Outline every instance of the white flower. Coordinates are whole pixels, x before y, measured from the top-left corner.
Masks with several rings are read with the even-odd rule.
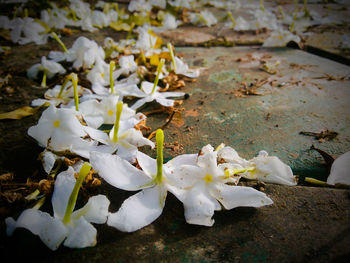
[[[192,1],[184,0],[174,0],[170,1],[170,0],[167,2],[171,5],[176,7],[191,8],[190,3]]]
[[[163,16],[162,26],[160,27],[154,27],[153,30],[155,32],[162,32],[166,30],[176,29],[181,23],[181,21],[176,20],[176,17],[169,13],[165,13],[164,18]]]
[[[162,213],[168,190],[176,193],[176,187],[169,188],[170,181],[167,178],[173,169],[172,167],[181,163],[185,159],[195,159],[186,155],[186,157],[181,156],[175,158],[163,166],[162,149],[159,149],[163,142],[159,142],[159,136],[157,130],[157,161],[138,151],[137,158],[138,163],[142,169],[142,171],[133,166],[129,163],[117,156],[92,152],[90,156],[90,160],[94,170],[98,171],[99,175],[110,184],[117,188],[130,191],[134,191],[141,190],[141,191],[125,200],[119,210],[115,213],[110,213],[107,224],[116,228],[121,231],[128,232],[135,231],[151,223],[159,217]]]
[[[44,55],[41,59],[41,63],[38,63],[34,65],[28,69],[27,74],[29,78],[36,79],[39,72],[40,71],[45,71],[47,75],[48,79],[49,78],[55,77],[53,76],[57,74],[62,74],[66,73],[66,70],[58,63],[54,61],[49,60],[48,61]]]
[[[120,57],[119,61],[120,69],[118,69],[121,73],[122,74],[127,75],[136,71],[138,67],[135,61],[134,60],[134,56],[132,55],[128,55],[130,56],[124,56]]]
[[[166,7],[166,0],[149,0],[149,3],[153,6],[159,7],[161,9],[165,9]]]
[[[217,19],[216,18],[213,14],[213,13],[208,10],[204,9],[206,10],[201,10],[200,13],[190,13],[190,17],[191,23],[195,24],[199,24],[204,25],[209,27],[218,23]]]
[[[154,147],[154,143],[148,139],[143,136],[141,131],[134,128],[135,125],[139,122],[138,118],[143,116],[138,114],[137,117],[133,117],[122,120],[121,119],[123,108],[123,102],[117,102],[115,123],[113,127],[108,136],[105,132],[89,127],[84,127],[85,130],[91,138],[103,144],[104,147],[95,150],[109,153],[113,153],[117,151],[117,154],[121,157],[130,162],[134,162],[138,151],[138,147],[146,145]]]
[[[64,61],[73,62],[73,68],[78,69],[82,68],[87,69],[98,63],[102,63],[105,57],[105,53],[102,47],[98,46],[98,45],[95,41],[87,39],[86,37],[81,36],[75,41],[71,48],[67,52],[63,52],[51,51],[49,54],[49,58],[50,58],[57,62]]]
[[[79,105],[79,111],[81,112],[84,119],[88,125],[93,128],[99,128],[103,124],[114,124],[116,117],[116,112],[117,104],[119,100],[119,96],[111,95],[104,98],[100,101],[94,100],[89,100],[84,102]],[[136,114],[135,110],[128,107],[127,104],[123,104],[123,110],[121,116],[122,121],[132,118],[135,124],[132,127],[134,126],[147,117],[141,113]]]
[[[174,105],[174,100],[167,98],[174,97],[181,97],[185,95],[185,93],[181,92],[159,92],[157,91],[161,88],[158,86],[155,87],[154,92],[153,90],[154,84],[147,81],[143,81],[141,84],[141,89],[144,93],[143,97],[140,99],[134,104],[133,104],[131,108],[136,110],[142,106],[146,103],[155,100],[160,104],[166,107],[169,107]]]
[[[266,28],[272,30],[276,30],[278,29],[278,25],[276,16],[271,12],[266,9],[264,10],[259,9],[257,10],[249,10],[249,14],[250,12],[254,16],[256,20],[256,24],[257,28]]]
[[[76,117],[77,112],[73,109],[60,108],[58,109],[53,106],[51,106],[44,111],[37,125],[33,126],[28,129],[28,135],[37,140],[40,146],[45,147],[54,151],[69,151],[75,153],[84,157],[88,156],[90,150],[93,150],[96,143],[93,141],[88,141],[81,138],[87,135],[82,126]]]
[[[242,168],[249,168],[249,171],[239,174],[243,177],[249,179],[257,180],[269,183],[273,183],[287,185],[296,185],[297,183],[296,178],[293,173],[290,167],[281,161],[278,157],[274,156],[269,156],[266,151],[260,151],[258,156],[248,161],[240,157],[236,151],[230,147],[225,147],[218,151],[219,158],[231,164],[238,165]]]
[[[277,30],[272,32],[268,38],[264,41],[263,46],[266,47],[283,47],[287,45],[290,41],[294,41],[295,43],[299,44],[301,41],[300,37],[292,33],[288,30],[284,30],[280,28]]]
[[[106,222],[108,214],[109,201],[105,196],[101,195],[91,197],[86,205],[82,208],[70,214],[66,218],[69,200],[76,182],[74,175],[75,171],[71,166],[68,170],[57,175],[54,192],[52,198],[52,203],[54,215],[53,218],[50,214],[34,209],[25,209],[16,221],[10,217],[6,219],[7,231],[7,235],[11,235],[16,228],[26,228],[34,234],[39,236],[42,241],[52,250],[56,250],[64,240],[64,245],[71,248],[80,248],[92,246],[96,245],[96,236],[97,232],[91,223],[102,224]],[[74,210],[75,201],[72,208]]]
[[[17,18],[11,21],[9,26],[11,29],[11,38],[12,42],[21,44],[22,45],[32,42],[36,43],[38,45],[45,44],[49,35],[46,33],[46,29],[41,25],[39,23],[35,22],[33,18],[27,17],[23,18]]]
[[[331,185],[342,184],[346,185],[350,185],[350,178],[349,174],[350,168],[350,152],[346,152],[338,157],[339,158],[336,158],[331,167],[330,175],[329,176],[327,180],[327,184]]]
[[[175,72],[176,74],[180,74],[186,76],[190,78],[195,78],[199,77],[200,73],[200,70],[198,69],[192,69],[194,70],[189,69],[188,65],[181,60],[181,59],[176,56],[174,57],[175,63],[175,68],[176,66]],[[173,66],[172,64],[172,68],[173,70]]]
[[[144,0],[131,0],[128,6],[128,10],[131,12],[138,11],[143,12],[143,11],[147,12],[151,10],[152,8],[152,6],[148,1]]]
[[[52,105],[57,106],[61,104],[65,105],[72,101],[74,97],[74,92],[73,87],[71,81],[67,82],[66,87],[62,87],[62,85],[57,85],[53,88],[46,91],[44,95],[45,99],[36,99],[31,102],[31,106],[40,106],[47,102],[51,104]],[[78,95],[84,95],[91,94],[91,91],[82,87],[78,85]]]
[[[174,193],[177,197],[184,205],[186,222],[193,224],[211,226],[215,223],[212,217],[215,211],[221,210],[221,204],[227,209],[243,206],[259,207],[272,204],[274,202],[263,193],[251,188],[226,184],[233,182],[226,171],[228,169],[226,164],[221,164],[217,165],[217,152],[209,149],[204,149],[199,155],[195,165],[182,165],[175,169],[173,176],[178,178],[177,182],[181,182],[183,191],[178,191]]]
[[[100,61],[96,64],[94,66],[89,72],[87,75],[87,79],[94,85],[106,86],[110,85],[110,65],[106,63],[102,60],[103,61]],[[120,74],[118,72],[114,71],[112,77],[113,75],[113,80],[114,80],[118,78]]]
[[[142,27],[138,27],[135,31],[140,35],[138,35],[138,39],[135,44],[135,48],[142,49],[140,50],[147,51],[154,48],[156,44],[158,37],[153,34],[150,33],[150,30],[147,25],[146,25]],[[147,56],[147,55],[145,51],[145,56]]]

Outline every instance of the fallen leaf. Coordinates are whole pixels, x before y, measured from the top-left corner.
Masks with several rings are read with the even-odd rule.
[[[40,108],[49,106],[49,103],[46,103],[42,105],[43,106],[32,108],[34,107],[26,106],[22,107],[10,112],[2,113],[0,115],[0,120],[7,119],[17,119],[15,120],[21,119],[25,117],[30,116],[36,113]]]
[[[33,115],[36,111],[36,109],[29,106],[26,106],[19,108],[13,111],[5,113],[1,113],[0,116],[0,120],[7,119],[21,119],[24,117]]]
[[[318,140],[327,140],[329,141],[334,139],[338,134],[338,132],[328,130],[324,130],[318,133],[312,132],[302,131],[298,134],[300,134],[308,136],[313,136]]]

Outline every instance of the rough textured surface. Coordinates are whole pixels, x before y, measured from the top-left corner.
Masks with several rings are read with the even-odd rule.
[[[166,129],[165,159],[184,153],[194,153],[209,142],[215,146],[222,142],[233,147],[245,158],[251,158],[264,149],[277,156],[291,166],[302,182],[303,176],[310,176],[325,180],[327,173],[327,168],[319,154],[308,149],[313,145],[334,155],[338,155],[350,149],[349,67],[298,50],[288,49],[262,49],[258,47],[233,47],[187,48],[175,49],[191,66],[202,67],[199,81],[187,85],[183,90],[191,96],[178,108],[183,107],[183,111],[175,116]],[[300,186],[292,187],[266,185],[265,193],[275,201],[273,205],[259,209],[241,208],[215,213],[215,226],[210,228],[185,224],[181,202],[169,194],[164,213],[154,223],[135,233],[122,233],[105,225],[98,225],[98,242],[96,247],[79,250],[61,247],[57,252],[50,252],[38,238],[25,230],[17,229],[12,239],[5,236],[4,217],[11,215],[16,217],[27,204],[17,206],[1,207],[0,240],[1,255],[6,261],[20,259],[30,262],[241,262],[347,262],[350,255],[350,197],[349,190]],[[55,41],[50,41],[47,45],[37,46],[32,44],[19,47],[1,38],[1,45],[11,46],[11,53],[0,58],[0,76],[12,75],[8,84],[0,87],[0,112],[6,112],[29,104],[34,98],[41,97],[45,91],[38,87],[40,83],[26,79],[26,70],[51,50],[60,48]],[[37,156],[42,149],[26,133],[29,126],[36,124],[41,112],[18,121],[6,120],[0,122],[0,174],[13,171],[17,182],[25,182],[27,178],[38,181],[42,175]],[[261,43],[268,32],[252,32],[241,34],[217,27],[198,29],[194,27],[186,26],[163,34],[165,39],[182,46],[207,46]],[[348,32],[348,27],[331,26],[310,28],[315,34],[308,36],[307,45],[346,56],[345,50],[337,49],[342,32]],[[110,29],[104,29],[96,33],[74,32],[73,36],[62,39],[69,47],[78,36],[84,35],[102,44],[104,37],[111,36],[116,40],[126,34],[117,33]],[[111,201],[111,211],[116,211],[120,205],[131,193],[115,190],[104,183],[95,192],[107,195]],[[318,133],[327,129],[339,132],[334,140],[317,140],[313,137],[298,134],[302,131]],[[168,114],[162,113],[148,116],[148,124],[154,129],[164,124]],[[260,69],[265,61],[275,62],[281,61],[274,75]],[[330,11],[344,20],[349,19],[348,10],[337,10],[336,6]],[[153,110],[158,105],[152,104],[145,107],[144,112]],[[48,211],[52,210],[48,201],[42,209]],[[153,157],[156,152],[147,150]],[[56,81],[48,81],[51,87]],[[282,7],[293,9],[292,5]]]
[[[251,208],[238,208],[228,211],[215,212],[215,225],[210,228],[185,224],[182,205],[172,196],[168,196],[166,207],[161,217],[151,225],[133,233],[121,233],[107,226],[97,226],[99,233],[97,247],[80,250],[61,248],[55,252],[49,251],[38,238],[23,230],[16,230],[15,236],[10,239],[1,239],[2,257],[14,259],[18,257],[24,257],[26,262],[99,262],[274,262],[346,262],[349,256],[350,232],[349,224],[350,216],[350,202],[349,191],[323,188],[303,187],[289,187],[273,185],[266,185],[266,192],[274,201],[273,205],[257,209]],[[112,196],[113,208],[117,208],[118,197],[125,195],[117,192]]]

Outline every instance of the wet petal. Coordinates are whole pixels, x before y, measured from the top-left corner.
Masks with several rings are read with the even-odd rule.
[[[70,232],[67,238],[64,243],[64,246],[72,248],[82,248],[95,246],[97,241],[96,240],[97,231],[89,222],[88,223],[84,217],[80,217],[79,220],[74,222],[74,226],[70,226]]]
[[[96,170],[102,178],[115,187],[125,190],[132,191],[140,189],[140,187],[147,184],[151,182],[151,178],[146,175],[146,174],[118,156],[104,153],[92,152],[90,154],[90,162],[94,170]]]
[[[189,191],[184,202],[185,216],[187,223],[207,226],[211,226],[214,224],[214,220],[212,218],[215,210],[220,210],[221,208],[220,204],[213,198],[209,194],[205,188],[204,182],[196,186]]]
[[[98,195],[90,198],[89,199],[87,204],[82,208],[72,213],[72,220],[77,219],[82,216],[89,222],[94,223],[102,224],[106,222],[108,215],[108,209],[110,202],[105,195]]]
[[[12,218],[7,218],[5,222],[6,222],[7,226],[7,235],[12,235],[13,231],[17,228],[24,228],[30,231],[34,234],[39,236],[42,241],[52,250],[56,250],[63,241],[68,234],[68,230],[59,219],[52,218],[48,213],[39,210],[33,209],[25,209],[16,221]]]
[[[332,164],[330,174],[327,180],[327,184],[333,185],[337,184],[341,184],[350,185],[350,173],[349,175],[350,167],[350,152],[346,152],[337,158]]]
[[[267,197],[265,193],[256,190],[250,187],[234,186],[224,184],[218,183],[211,186],[210,191],[211,195],[221,202],[223,206],[227,209],[231,209],[237,207],[259,207],[272,204],[274,202],[268,197]]]
[[[157,174],[157,167],[156,160],[141,152],[138,152],[137,155],[137,159],[138,163],[144,172],[148,175],[153,177],[154,176]]]
[[[150,224],[158,218],[161,214],[163,210],[164,203],[167,193],[163,186],[156,185],[156,186],[141,191],[125,200],[122,205],[118,212],[111,214],[108,219],[107,224],[116,228],[121,231],[126,232],[132,232]]]
[[[51,202],[53,207],[54,215],[55,218],[63,219],[66,209],[70,195],[74,187],[76,180],[74,176],[74,170],[71,166],[67,170],[58,174],[55,182],[55,186]]]

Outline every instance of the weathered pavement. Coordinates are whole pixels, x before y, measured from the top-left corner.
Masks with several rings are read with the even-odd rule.
[[[122,233],[107,226],[96,226],[99,234],[96,247],[79,250],[62,248],[55,252],[49,251],[38,238],[24,230],[17,230],[12,238],[5,237],[3,219],[1,223],[1,248],[2,257],[12,261],[19,257],[29,262],[131,262],[346,262],[350,256],[350,190],[307,186],[302,179],[307,176],[325,180],[328,174],[327,168],[319,154],[309,150],[312,145],[336,156],[350,150],[350,94],[349,83],[350,67],[303,51],[289,48],[275,49],[264,49],[258,46],[243,47],[188,47],[176,48],[177,54],[181,54],[190,65],[202,68],[199,80],[182,89],[191,96],[180,106],[184,110],[172,120],[165,130],[166,158],[170,158],[178,154],[198,152],[201,147],[209,143],[215,146],[223,142],[233,147],[245,158],[251,158],[263,149],[276,156],[291,166],[295,174],[299,176],[301,186],[291,187],[268,184],[264,186],[258,185],[274,201],[273,205],[257,209],[251,208],[240,208],[215,213],[215,225],[210,228],[185,224],[181,203],[169,194],[163,214],[153,224],[133,233]],[[42,96],[44,90],[33,87],[34,82],[26,79],[25,70],[53,48],[57,48],[57,43],[51,42],[43,46],[28,45],[24,47],[14,46],[11,54],[2,59],[1,73],[12,72],[14,78],[11,83],[15,92],[1,90],[1,113],[28,105],[32,99]],[[16,175],[23,178],[34,173],[38,169],[37,156],[41,149],[26,134],[26,130],[37,121],[39,114],[22,120],[0,122],[1,137],[0,142],[1,172],[14,171]],[[115,211],[130,193],[117,191],[103,184],[98,191],[107,194],[112,203],[111,210]],[[199,41],[200,37],[193,38],[199,43],[181,43],[181,30],[199,34],[205,29],[177,29],[178,34],[173,34],[179,46],[215,44],[216,38]],[[300,134],[301,131],[318,133],[323,130],[335,131],[339,134],[332,140],[318,140],[313,137]],[[154,129],[164,124],[167,114],[149,115],[148,124]],[[117,38],[121,36],[110,30],[103,30],[98,34],[84,34],[102,44],[104,36],[111,35]],[[330,44],[331,48],[318,47],[327,51],[341,53],[323,31],[319,38]],[[265,62],[276,65],[275,74],[270,74],[260,69]],[[62,39],[69,47],[77,35]],[[156,105],[149,105],[143,111],[150,111]],[[258,44],[252,37],[250,44]],[[154,156],[156,152],[148,152]]]

